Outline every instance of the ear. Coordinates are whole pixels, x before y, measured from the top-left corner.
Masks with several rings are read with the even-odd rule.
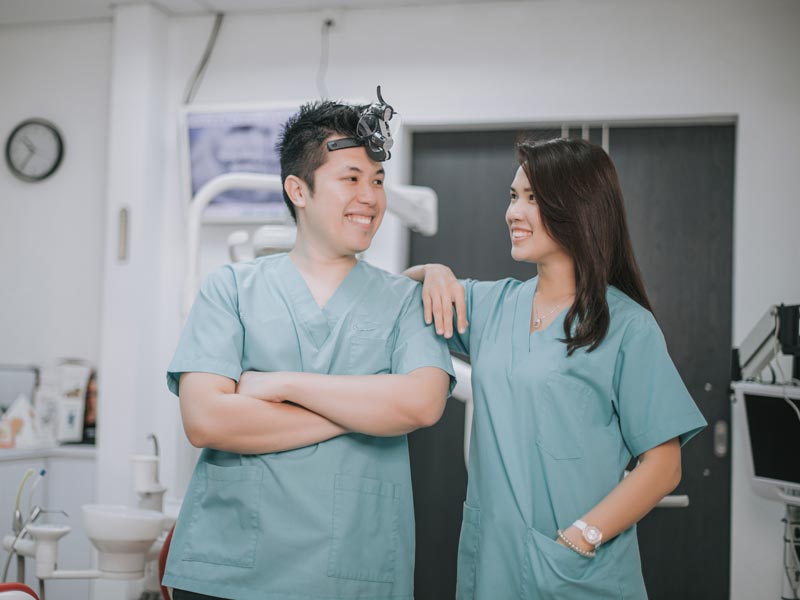
[[[306,206],[307,201],[310,196],[310,191],[306,183],[300,178],[294,175],[288,175],[284,182],[284,190],[293,204],[297,208],[302,208]]]

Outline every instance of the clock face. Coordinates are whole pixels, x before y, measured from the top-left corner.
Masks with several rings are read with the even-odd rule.
[[[56,127],[51,123],[42,119],[29,119],[19,124],[11,133],[6,144],[6,161],[13,174],[24,181],[31,182],[41,181],[54,173],[60,164],[63,156],[63,142],[60,134]]]

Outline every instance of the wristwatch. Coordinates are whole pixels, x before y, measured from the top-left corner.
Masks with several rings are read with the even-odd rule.
[[[584,540],[595,548],[595,549],[599,547],[602,541],[602,532],[597,527],[590,525],[579,519],[572,524],[581,532]]]

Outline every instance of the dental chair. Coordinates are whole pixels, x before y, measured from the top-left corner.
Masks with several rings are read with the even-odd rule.
[[[174,524],[168,534],[165,540],[159,555],[158,563],[159,583],[163,600],[171,600],[171,595],[169,589],[164,586],[161,582],[163,578],[169,550],[174,530]],[[1,594],[0,595],[0,600],[6,600]],[[17,600],[15,599],[7,599],[10,600]]]
[[[39,600],[38,596],[31,588],[26,585],[18,583],[0,583],[0,600]]]

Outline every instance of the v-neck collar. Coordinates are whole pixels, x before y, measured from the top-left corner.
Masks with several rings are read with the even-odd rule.
[[[553,332],[563,332],[563,320],[568,310],[569,306],[563,308],[545,329],[533,332],[530,331],[530,327],[534,296],[538,282],[538,275],[522,284],[517,295],[512,337],[513,341],[513,348],[515,352],[528,353],[535,344],[549,340],[559,334]]]
[[[323,307],[319,306],[314,298],[306,281],[287,253],[283,258],[280,270],[284,284],[292,301],[295,315],[301,327],[307,332],[314,344],[318,349],[325,343],[336,325],[360,296],[360,292],[366,283],[368,276],[360,260],[355,264],[339,285]]]

